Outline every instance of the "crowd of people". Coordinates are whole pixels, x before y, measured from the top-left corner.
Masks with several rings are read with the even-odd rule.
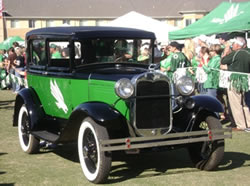
[[[221,119],[226,119],[231,121],[230,127],[234,128],[234,130],[243,130],[250,131],[250,91],[235,90],[234,88],[225,89],[219,88],[219,79],[216,70],[225,70],[237,73],[250,73],[250,50],[247,46],[247,40],[243,37],[236,37],[233,39],[229,39],[229,35],[225,34],[221,34],[217,36],[218,38],[218,43],[212,44],[205,41],[209,38],[204,35],[202,35],[194,39],[185,39],[184,45],[182,45],[177,42],[173,41],[163,49],[164,55],[164,59],[160,61],[161,71],[171,78],[173,78],[173,75],[177,68],[181,68],[186,67],[191,77],[195,77],[196,71],[202,69],[205,73],[206,77],[205,81],[196,82],[198,94],[205,94],[217,98],[224,106],[226,112],[220,115]]]
[[[7,74],[11,74],[17,77],[23,78],[25,75],[26,59],[25,48],[26,47],[20,46],[18,42],[14,42],[12,46],[12,47],[7,50],[0,50],[0,74],[1,74],[0,78],[0,82],[5,78]],[[13,93],[17,93],[22,87],[23,86],[18,83],[19,82],[13,81],[5,88],[13,89]]]

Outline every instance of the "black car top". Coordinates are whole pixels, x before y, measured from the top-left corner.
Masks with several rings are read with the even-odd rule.
[[[123,38],[127,39],[132,38],[140,38],[151,39],[155,39],[155,35],[153,32],[149,32],[144,30],[134,29],[130,28],[114,27],[91,26],[87,27],[83,26],[73,27],[69,26],[71,27],[50,27],[32,30],[25,35],[28,40],[30,36],[35,35],[51,35],[66,36],[70,36],[73,38],[99,38],[97,37],[106,38]]]

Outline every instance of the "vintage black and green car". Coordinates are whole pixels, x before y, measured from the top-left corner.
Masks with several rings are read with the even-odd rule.
[[[20,144],[23,151],[29,154],[38,152],[40,147],[40,140],[56,144],[63,144],[71,142],[77,142],[80,162],[84,175],[92,183],[103,183],[108,177],[111,167],[113,151],[129,153],[141,153],[154,149],[165,150],[177,147],[188,147],[191,159],[200,170],[212,170],[217,167],[223,157],[224,151],[224,139],[231,137],[231,131],[223,128],[216,114],[223,111],[221,104],[214,98],[207,96],[191,96],[194,90],[194,85],[191,79],[187,77],[182,77],[175,84],[166,76],[157,70],[157,65],[154,65],[154,50],[155,37],[153,33],[135,29],[110,27],[52,27],[38,29],[28,32],[26,36],[27,46],[27,77],[28,87],[21,90],[16,97],[14,113],[13,125],[18,127],[18,132]]]

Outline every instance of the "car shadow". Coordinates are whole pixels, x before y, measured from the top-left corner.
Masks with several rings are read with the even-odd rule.
[[[75,143],[71,144],[59,145],[57,145],[57,147],[51,151],[54,153],[65,159],[69,160],[73,162],[79,163],[78,152],[77,148],[77,144]]]
[[[248,154],[237,152],[225,152],[224,155],[224,157],[220,165],[216,170],[217,171],[221,171],[230,170],[241,167],[246,167],[250,166],[250,162],[249,164],[245,164],[246,161],[249,160],[250,160],[250,155]]]
[[[174,174],[176,175],[180,174],[201,171],[195,168],[189,157],[186,149],[179,150],[170,152],[163,152],[159,154],[151,153],[150,156],[146,156],[146,158],[143,154],[139,160],[139,156],[128,160],[127,163],[122,164],[118,165],[112,166],[112,168],[108,182],[111,184],[121,182],[129,179],[136,178],[152,177],[166,175],[170,175]],[[225,152],[224,158],[217,169],[214,171],[222,171],[231,170],[236,168],[250,166],[250,164],[245,164],[247,160],[250,160],[250,155],[248,154],[237,152]]]
[[[195,168],[189,157],[188,151],[184,148],[171,151],[157,152],[148,152],[138,155],[128,155],[122,152],[116,152],[112,154],[112,165],[107,183],[112,184],[135,178],[153,177],[158,176],[175,174],[176,175],[180,174],[201,171]],[[214,171],[225,171],[230,170],[244,166],[250,166],[250,164],[246,164],[246,160],[250,160],[250,155],[248,154],[237,152],[225,152],[224,157],[218,168]],[[79,162],[77,147],[77,144],[68,144],[66,145],[59,146],[55,149],[52,152],[65,159],[75,162]]]
[[[155,152],[149,152],[139,155],[127,155],[119,156],[118,160],[124,162],[124,163],[117,165],[112,166],[109,178],[107,183],[112,184],[124,181],[129,179],[138,178],[152,177],[166,175],[177,174],[200,171],[196,169],[182,169],[185,168],[189,168],[193,167],[193,165],[189,158],[188,153],[186,149],[178,149],[173,151]],[[117,161],[115,158],[114,157],[114,161]]]

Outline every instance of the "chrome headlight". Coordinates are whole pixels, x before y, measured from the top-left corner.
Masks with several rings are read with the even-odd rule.
[[[185,77],[181,77],[177,82],[176,87],[178,91],[181,95],[187,96],[193,93],[195,86],[194,88],[194,84],[191,78],[189,77],[183,76]]]
[[[121,78],[123,79],[118,80],[115,85],[115,91],[118,96],[124,99],[126,99],[133,95],[134,91],[134,87],[130,80],[125,78]]]

